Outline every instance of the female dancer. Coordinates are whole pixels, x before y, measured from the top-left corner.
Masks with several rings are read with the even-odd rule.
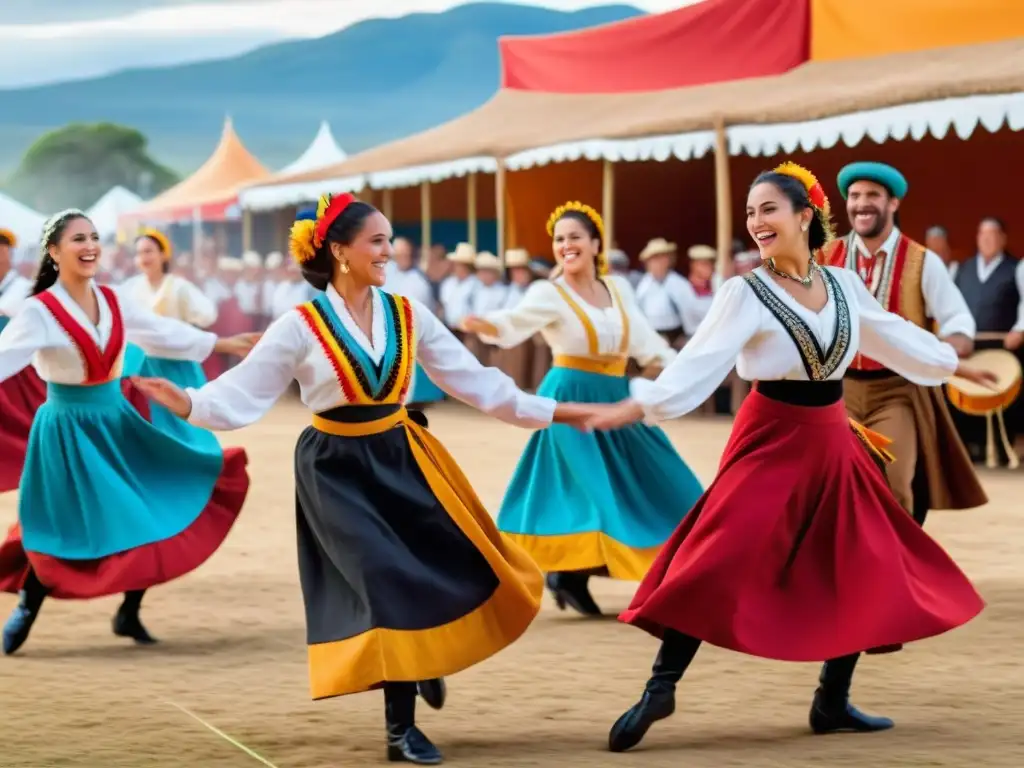
[[[120,377],[128,339],[157,356],[203,359],[214,350],[243,355],[252,344],[251,337],[221,339],[180,322],[140,310],[131,302],[120,303],[111,289],[94,285],[101,245],[93,225],[81,211],[71,210],[54,215],[45,225],[42,260],[32,295],[0,336],[0,382],[34,362],[48,386],[48,399],[35,415],[20,484],[19,521],[0,548],[0,589],[20,592],[20,601],[3,629],[3,652],[10,655],[25,642],[45,597],[89,598],[125,592],[125,598],[113,621],[114,633],[144,644],[154,642],[138,617],[144,590],[192,571],[212,555],[232,527],[248,490],[245,453],[241,449],[201,451],[153,427],[122,394]]]
[[[170,243],[164,234],[154,229],[146,229],[136,240],[136,264],[141,273],[129,279],[120,287],[119,295],[159,315],[176,319],[202,329],[208,328],[217,320],[217,309],[213,302],[194,284],[183,278],[170,274],[173,251]],[[154,357],[146,355],[141,367],[141,375],[168,379],[183,387],[199,387],[207,381],[201,364],[193,360]],[[206,449],[215,448],[219,445],[214,435],[208,431],[195,428],[182,421],[158,404],[152,403],[149,409],[149,419],[155,426]]]
[[[300,576],[306,610],[311,693],[314,700],[384,687],[388,759],[427,765],[441,763],[441,753],[414,725],[417,680],[432,682],[486,659],[520,637],[539,610],[543,579],[528,556],[499,532],[451,456],[429,432],[410,420],[403,406],[416,360],[446,392],[504,421],[534,429],[571,419],[581,410],[519,391],[509,377],[494,368],[483,368],[423,303],[381,291],[392,249],[390,223],[378,210],[348,194],[321,198],[315,217],[299,219],[292,229],[291,249],[307,280],[323,294],[277,319],[243,363],[201,388],[184,390],[165,380],[139,379],[139,387],[191,423],[215,429],[235,429],[257,421],[296,378],[304,401],[313,412],[312,425],[299,437],[295,458]],[[443,695],[431,703],[441,707]]]
[[[547,574],[547,583],[561,608],[568,604],[584,615],[601,614],[588,588],[589,575],[606,574],[613,578],[640,581],[683,514],[702,492],[699,482],[660,429],[641,425],[615,433],[587,433],[561,426],[533,434],[505,494],[497,526],[528,551]],[[553,212],[547,225],[560,271],[549,280],[532,283],[516,307],[466,319],[465,325],[488,342],[509,349],[540,333],[554,352],[554,366],[545,377],[537,393],[561,402],[614,403],[629,395],[625,367],[630,355],[643,364],[667,364],[677,354],[651,327],[635,304],[634,294],[624,277],[608,277],[602,217],[591,207],[570,202]]]
[[[21,475],[22,460],[26,450],[31,423],[37,409],[46,399],[46,386],[30,366],[17,375],[0,384],[0,492],[15,490]],[[17,238],[11,230],[0,228],[0,332],[8,324],[30,294],[32,287],[32,282],[21,276],[13,266],[11,250],[17,246]]]
[[[954,348],[896,315],[885,312],[852,271],[816,266],[811,254],[830,239],[829,207],[824,191],[808,171],[788,163],[755,179],[747,200],[747,228],[761,251],[762,267],[725,283],[694,337],[656,381],[633,380],[630,399],[613,406],[596,406],[590,428],[609,429],[644,418],[651,421],[678,417],[702,403],[736,364],[740,376],[757,384],[740,409],[715,480],[666,545],[621,619],[664,640],[641,700],[614,723],[608,742],[612,752],[636,746],[652,724],[673,714],[675,687],[703,641],[767,659],[825,662],[809,716],[813,732],[876,731],[892,727],[892,720],[863,714],[849,703],[850,684],[860,651],[934,636],[966,623],[982,610],[982,599],[940,546],[927,536],[895,500],[861,430],[852,429],[842,402],[842,376],[858,350],[921,385],[936,386],[953,373],[982,383],[992,376],[960,366]]]

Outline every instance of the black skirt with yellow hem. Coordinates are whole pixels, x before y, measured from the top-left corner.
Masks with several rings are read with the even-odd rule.
[[[298,440],[295,461],[299,564],[306,614],[311,697],[319,699],[376,689],[386,682],[419,681],[451,675],[488,658],[519,638],[538,614],[543,590],[543,576],[528,555],[500,532],[452,457],[429,432],[413,422],[404,408],[397,405],[343,406],[317,415]]]

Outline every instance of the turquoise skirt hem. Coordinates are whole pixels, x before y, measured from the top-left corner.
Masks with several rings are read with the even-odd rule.
[[[146,421],[122,394],[120,380],[94,386],[48,385],[48,399],[38,410],[31,429],[19,497],[19,517],[25,549],[67,560],[93,560],[173,537],[190,526],[198,518],[209,501],[223,466],[223,452],[215,438],[205,447],[178,438]]]
[[[585,433],[569,426],[556,424],[532,435],[511,479],[497,519],[498,528],[505,533],[538,536],[554,536],[599,532],[635,550],[662,546],[704,491],[700,483],[661,429],[639,424],[612,431]],[[537,394],[563,402],[612,403],[629,397],[628,379],[562,368],[552,368],[544,378]]]

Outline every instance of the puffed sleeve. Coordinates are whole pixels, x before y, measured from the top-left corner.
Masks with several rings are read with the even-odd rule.
[[[462,345],[445,325],[422,303],[411,299],[417,331],[417,358],[432,380],[445,392],[504,422],[527,428],[544,428],[551,424],[556,404],[554,400],[525,393],[517,387],[512,379],[497,368],[484,366]]]
[[[759,302],[742,277],[734,277],[724,283],[721,290],[715,295],[707,315],[695,334],[670,364],[654,381],[636,377],[630,383],[631,397],[643,407],[646,420],[651,423],[679,417],[695,409],[714,393],[735,365],[738,354],[759,329]]]
[[[309,337],[303,330],[302,322],[297,310],[290,310],[272,323],[246,357],[238,364],[198,389],[186,389],[192,401],[192,408],[188,421],[195,425],[215,430],[233,430],[252,424],[263,416],[287,389],[295,376],[296,369],[308,352]]]
[[[553,284],[546,280],[537,280],[529,286],[521,299],[513,308],[493,311],[484,315],[483,319],[494,326],[496,333],[492,335],[479,335],[484,342],[504,348],[512,348],[531,338],[540,330],[558,321],[560,317],[560,311],[565,302]]]
[[[178,278],[180,290],[185,308],[185,321],[199,328],[208,328],[217,320],[218,314],[217,308],[213,301],[208,297],[195,285],[189,281]]]
[[[634,358],[643,366],[657,363],[663,368],[669,365],[678,354],[651,325],[639,306],[634,292],[626,279],[621,277],[612,277],[614,284],[628,316],[630,326],[629,355]]]
[[[27,301],[22,308],[10,321],[0,334],[0,381],[4,381],[20,372],[30,364],[35,353],[40,350],[54,344],[51,334],[50,325],[42,314],[47,310],[37,301]]]
[[[829,268],[833,275],[841,275],[847,296],[853,296],[857,304],[860,321],[860,352],[877,361],[914,383],[923,386],[939,386],[954,373],[959,363],[957,353],[951,345],[941,341],[933,334],[896,315],[885,310],[859,279],[850,279],[846,270]]]
[[[118,296],[127,340],[138,345],[150,356],[201,362],[210,356],[218,339],[215,334],[202,331],[185,322],[170,318],[160,316],[138,304],[122,293]]]

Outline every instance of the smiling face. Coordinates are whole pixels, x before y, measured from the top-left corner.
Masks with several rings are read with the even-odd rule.
[[[596,259],[600,249],[600,241],[592,235],[581,221],[572,217],[564,217],[555,224],[553,236],[553,253],[557,262],[561,264],[565,275],[579,275],[596,272]]]
[[[847,191],[847,212],[851,227],[860,237],[870,239],[879,237],[892,225],[894,213],[899,208],[899,200],[891,196],[887,189],[881,185],[871,181],[861,180],[851,184]]]
[[[91,221],[83,217],[77,217],[67,221],[56,242],[48,247],[49,254],[58,267],[62,280],[83,280],[93,278],[98,270],[101,250],[99,236]]]
[[[138,239],[136,246],[135,264],[140,271],[148,277],[152,277],[163,272],[165,260],[162,252],[156,242],[150,237],[143,236]]]
[[[348,244],[331,242],[331,252],[338,264],[347,264],[349,271],[341,276],[358,284],[380,287],[384,285],[386,278],[386,267],[392,256],[392,227],[386,217],[378,211],[372,211],[363,219],[361,227]]]
[[[798,253],[801,248],[806,249],[807,234],[804,228],[808,227],[813,213],[809,208],[796,211],[788,197],[772,182],[763,182],[752,187],[748,195],[746,211],[746,220],[748,232],[758,247],[762,260],[772,258],[778,255]]]

